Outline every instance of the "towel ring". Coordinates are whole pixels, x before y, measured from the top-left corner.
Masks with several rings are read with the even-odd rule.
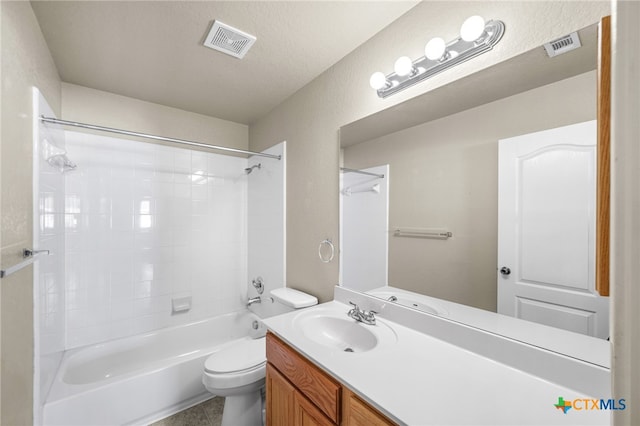
[[[335,252],[335,248],[333,244],[330,239],[326,239],[322,241],[321,241],[318,248],[318,254],[320,259],[323,263],[327,263],[331,262],[334,258]],[[325,245],[329,247],[330,249],[330,253],[328,257],[323,256],[323,250],[322,250]]]

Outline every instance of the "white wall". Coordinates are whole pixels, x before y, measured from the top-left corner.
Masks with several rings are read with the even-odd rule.
[[[640,2],[615,1],[612,19],[612,182],[612,257],[611,270],[613,327],[612,331],[613,357],[612,363],[613,393],[614,398],[624,398],[627,402],[627,409],[615,412],[613,419],[614,425],[640,425],[640,327],[640,284],[639,280],[640,272],[640,202],[640,171],[638,167],[640,163],[640,123],[638,116],[640,109],[640,81],[638,77],[640,62],[638,47],[640,40],[640,27],[637,22],[640,17]]]
[[[241,149],[248,149],[248,126],[234,122],[161,105],[111,93],[67,83],[62,83],[62,118],[68,120],[164,136],[197,141],[203,143]],[[125,135],[121,138],[130,138]]]
[[[247,244],[246,221],[247,191],[246,159],[242,158],[67,131],[67,154],[78,166],[77,170],[66,174],[65,226],[66,230],[66,313],[67,349],[140,333],[239,310],[244,307],[241,291],[247,280]],[[192,309],[185,313],[172,314],[172,298],[192,297]]]
[[[1,23],[1,97],[2,101],[0,151],[1,165],[0,186],[1,200],[1,269],[12,266],[21,260],[22,249],[33,244],[32,226],[33,218],[32,163],[33,118],[32,91],[34,86],[40,89],[56,113],[60,113],[60,79],[30,4],[25,1],[1,1],[0,5]],[[1,320],[0,423],[4,425],[21,425],[33,423],[33,376],[34,320],[33,267],[28,267],[1,281]]]

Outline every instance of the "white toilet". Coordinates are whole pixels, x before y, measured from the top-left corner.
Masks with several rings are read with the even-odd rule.
[[[222,426],[258,426],[263,424],[262,412],[263,394],[266,372],[266,340],[263,336],[259,338],[246,337],[213,354],[205,361],[204,372],[202,381],[207,390],[215,395],[226,397],[223,411]],[[280,288],[270,292],[274,301],[287,307],[289,311],[315,305],[318,301],[315,297],[293,289],[285,288]]]

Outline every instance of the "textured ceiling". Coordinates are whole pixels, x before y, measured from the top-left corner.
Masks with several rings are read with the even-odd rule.
[[[246,124],[251,123],[269,111],[416,4],[416,1],[291,1],[287,2],[265,1],[250,2],[186,1],[31,1],[32,5],[61,77],[63,81]],[[219,20],[257,37],[257,41],[242,61],[201,45],[213,20]]]

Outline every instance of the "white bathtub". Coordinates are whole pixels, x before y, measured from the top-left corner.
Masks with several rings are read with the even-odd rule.
[[[208,356],[238,339],[248,338],[252,322],[258,318],[247,310],[149,333],[66,351],[44,407],[43,420],[44,425],[109,425],[148,424],[212,397],[201,383],[204,361]]]
[[[448,316],[448,310],[444,306],[443,300],[426,296],[389,286],[385,286],[366,292],[369,294],[376,297],[385,299],[397,304],[419,310],[424,312],[441,316]]]

